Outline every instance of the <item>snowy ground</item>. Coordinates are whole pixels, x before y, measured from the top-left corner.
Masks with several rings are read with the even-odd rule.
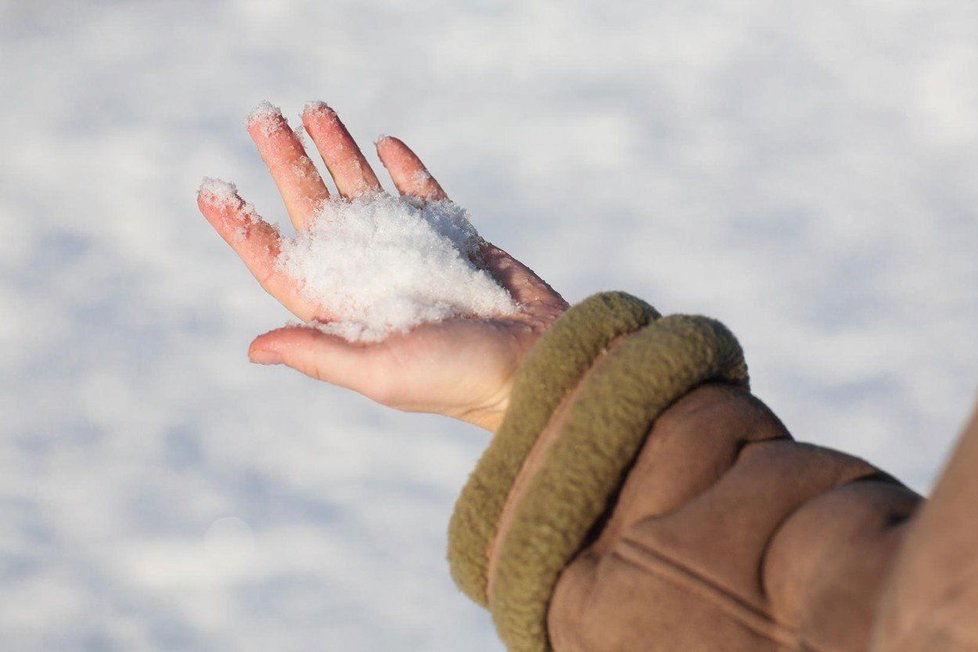
[[[398,414],[284,369],[250,366],[244,355],[249,338],[288,320],[196,212],[193,193],[204,174],[232,178],[269,218],[283,218],[279,201],[243,128],[243,115],[266,97],[294,116],[310,98],[330,101],[365,145],[382,132],[400,136],[419,151],[452,197],[470,209],[479,231],[524,260],[574,302],[600,289],[628,289],[668,312],[701,312],[724,319],[745,344],[756,390],[800,438],[855,451],[925,491],[971,407],[978,387],[978,3],[960,1],[621,3],[490,2],[51,2],[0,2],[0,67],[5,95],[0,115],[0,635],[5,650],[499,650],[490,622],[453,589],[444,560],[445,529],[454,497],[488,438],[473,428],[433,417]]]

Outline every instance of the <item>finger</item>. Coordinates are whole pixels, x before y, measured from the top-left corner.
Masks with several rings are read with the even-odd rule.
[[[302,116],[304,126],[313,139],[340,194],[349,199],[370,191],[378,191],[382,189],[376,176],[349,132],[332,109],[322,102],[312,102],[307,105]]]
[[[329,198],[329,193],[318,171],[306,153],[297,136],[279,109],[264,101],[253,110],[248,119],[248,130],[273,178],[286,206],[291,221],[297,230],[303,229],[311,220],[324,201]]]
[[[239,256],[264,289],[298,317],[305,320],[313,319],[316,313],[315,307],[299,293],[296,283],[288,276],[276,268],[276,259],[280,250],[280,235],[275,227],[261,219],[250,205],[242,200],[233,184],[214,179],[205,179],[199,190],[197,199],[199,208],[207,220]]]
[[[382,403],[385,399],[374,365],[369,364],[379,355],[384,355],[381,347],[350,343],[341,337],[325,333],[313,327],[301,326],[287,326],[262,335],[255,339],[249,347],[249,359],[259,364],[284,364],[309,376],[327,382],[352,389]]]
[[[570,306],[553,288],[528,267],[501,249],[486,242],[479,251],[482,263],[499,283],[508,290],[515,301],[525,306],[541,306],[561,311],[565,310]]]
[[[438,182],[434,179],[414,152],[399,139],[385,135],[376,144],[378,156],[390,175],[396,187],[401,194],[433,201],[447,199],[447,195]]]

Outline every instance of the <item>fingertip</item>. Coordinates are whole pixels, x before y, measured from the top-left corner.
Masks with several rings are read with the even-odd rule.
[[[262,100],[249,112],[248,119],[249,122],[265,117],[282,117],[282,113],[281,108],[273,104],[267,100]]]
[[[277,364],[281,363],[281,352],[276,345],[276,339],[275,335],[283,329],[276,329],[258,336],[251,342],[248,348],[248,357],[251,362],[259,364]]]
[[[215,178],[208,177],[204,177],[198,188],[197,193],[198,201],[213,205],[224,206],[240,200],[237,188],[234,183]]]
[[[214,178],[205,177],[198,188],[196,200],[199,209],[203,216],[220,231],[228,218],[243,212],[246,207],[244,200],[239,195],[235,184]]]
[[[448,197],[439,184],[431,175],[416,154],[402,141],[394,136],[384,135],[376,143],[378,157],[390,174],[398,191],[402,194],[425,200],[441,200]]]
[[[218,179],[205,177],[198,190],[197,197],[198,206],[202,213],[211,221],[220,219],[225,228],[229,221],[236,223],[247,223],[257,225],[265,223],[255,212],[253,206],[244,201],[239,194],[235,184]]]
[[[284,128],[288,128],[288,122],[282,113],[281,109],[264,99],[250,112],[247,118],[247,129],[252,138],[256,140],[261,136],[266,138],[279,131]]]
[[[332,125],[338,122],[338,117],[335,111],[323,101],[309,101],[305,106],[301,115],[303,124],[309,129],[310,125],[317,126],[327,126]]]
[[[248,355],[250,359],[253,353],[257,350],[262,349],[262,341],[266,334],[268,333],[255,337],[249,345],[248,350]]]
[[[326,102],[319,100],[314,100],[306,103],[303,108],[303,115],[326,112],[331,113],[335,113]]]
[[[397,165],[403,160],[406,147],[400,139],[383,133],[375,142],[375,147],[378,157],[386,168],[390,169],[392,165]]]
[[[309,366],[312,354],[322,351],[323,346],[331,338],[315,328],[307,325],[293,324],[276,329],[256,337],[249,346],[248,354],[250,362],[265,365],[283,364],[313,377],[319,377],[317,369]]]

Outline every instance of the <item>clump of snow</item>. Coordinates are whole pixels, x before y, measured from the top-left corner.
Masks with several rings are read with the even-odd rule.
[[[329,323],[316,323],[321,329],[351,341],[378,341],[395,332],[405,332],[424,322],[438,321],[458,316],[495,317],[513,314],[519,309],[507,291],[473,261],[482,242],[463,209],[448,200],[422,203],[381,193],[371,193],[349,201],[329,199],[310,226],[292,238],[283,239],[277,266],[300,282],[302,294],[322,306],[331,315]]]

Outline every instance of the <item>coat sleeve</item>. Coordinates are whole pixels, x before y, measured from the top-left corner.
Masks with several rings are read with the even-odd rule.
[[[449,562],[459,588],[491,611],[501,638],[511,650],[866,650],[880,587],[920,497],[887,475],[854,457],[793,441],[781,422],[751,393],[740,345],[721,323],[703,317],[661,316],[645,303],[619,292],[594,296],[565,313],[535,347],[515,385],[511,405],[502,426],[460,495],[449,529]]]

